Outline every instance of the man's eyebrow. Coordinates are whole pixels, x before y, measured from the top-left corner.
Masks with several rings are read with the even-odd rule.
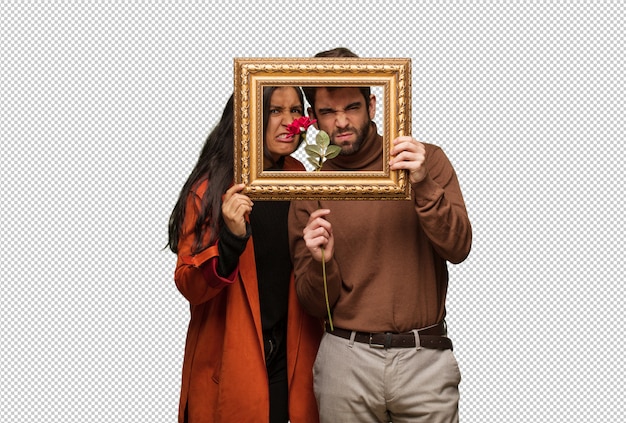
[[[344,110],[356,107],[361,107],[362,103],[359,101],[355,102],[354,102],[346,106]]]
[[[346,110],[351,109],[356,107],[360,107],[362,106],[362,102],[361,101],[357,101],[347,105],[343,110]],[[326,108],[320,108],[318,112],[320,113],[323,112],[334,112],[337,110],[329,107]]]

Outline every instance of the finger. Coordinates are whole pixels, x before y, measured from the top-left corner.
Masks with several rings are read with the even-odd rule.
[[[306,235],[308,239],[318,238],[323,237],[321,238],[326,238],[326,239],[330,237],[330,232],[325,227],[321,226],[316,228],[315,228],[308,231]]]
[[[311,213],[307,222],[305,228],[313,229],[321,225],[325,225],[329,222],[324,218],[330,213],[330,209],[318,209]]]
[[[322,237],[318,237],[314,238],[306,239],[305,242],[306,245],[309,250],[317,251],[322,248],[324,248],[328,243],[329,242],[328,238]]]
[[[393,144],[395,145],[400,143],[402,142],[413,141],[414,139],[413,137],[404,135],[406,136],[401,136],[397,137],[393,140]]]
[[[420,144],[422,144],[413,138],[409,136],[402,136],[394,139],[392,145],[398,149],[414,148],[416,146]]]
[[[309,218],[309,222],[315,220],[316,218],[325,216],[329,214],[331,210],[327,209],[318,209],[311,213],[311,214]]]
[[[424,150],[422,144],[418,142],[411,138],[403,140],[401,139],[404,137],[400,137],[395,140],[394,145],[390,153],[391,155],[395,155],[399,154],[404,151],[415,152],[419,152]]]
[[[225,202],[227,201],[235,195],[240,192],[245,188],[245,184],[236,184],[227,189],[227,190],[224,195],[223,200]]]
[[[237,194],[225,201],[222,205],[222,212],[224,216],[233,219],[240,217],[247,213],[251,212],[253,204],[251,200],[246,196]]]
[[[309,227],[304,229],[303,237],[308,247],[312,247],[316,246],[321,243],[327,242],[328,238],[330,237],[330,233],[322,226],[317,226],[313,227]]]
[[[233,204],[233,209],[234,215],[238,217],[242,217],[248,213],[250,213],[252,209],[252,205],[248,202],[242,201],[240,201],[235,204]]]
[[[325,234],[328,238],[332,233],[332,227],[331,223],[326,220],[322,218],[318,218],[308,224],[303,230],[303,235],[308,238],[313,237],[319,236],[321,234]]]
[[[230,196],[225,196],[224,201],[223,199],[224,204],[228,207],[236,206],[240,204],[246,204],[252,207],[253,203],[248,196],[241,194],[235,193]]]
[[[400,166],[400,168],[404,168],[408,167],[415,165],[415,163],[420,161],[420,156],[416,153],[410,153],[405,151],[392,158],[389,163],[391,167]]]
[[[399,136],[394,139],[392,143],[393,145],[397,145],[402,143],[406,143],[418,145],[421,145],[422,143],[414,138],[410,136]]]
[[[235,184],[231,186],[226,192],[227,195],[231,196],[236,193],[241,191],[245,188],[245,184]]]
[[[254,203],[250,200],[250,198],[244,195],[240,194],[236,194],[234,198],[234,204],[241,205],[245,205],[249,207],[252,207]]]

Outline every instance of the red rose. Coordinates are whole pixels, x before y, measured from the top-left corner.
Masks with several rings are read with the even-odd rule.
[[[315,119],[311,119],[307,116],[303,116],[296,119],[290,124],[287,127],[288,134],[291,136],[295,136],[300,134],[306,132],[307,128],[317,121]]]

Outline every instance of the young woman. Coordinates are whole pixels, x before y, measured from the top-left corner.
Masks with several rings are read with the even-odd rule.
[[[179,415],[179,422],[226,422],[317,423],[318,415],[312,384],[312,367],[323,330],[322,323],[303,312],[297,300],[288,246],[287,217],[289,201],[258,201],[253,204],[241,191],[244,185],[233,185],[233,99],[231,95],[220,121],[208,137],[196,165],[182,190],[169,222],[169,247],[178,257],[175,273],[175,283],[192,307],[184,357]],[[264,89],[264,165],[265,169],[304,170],[303,165],[289,155],[298,147],[300,136],[288,136],[287,125],[303,115],[303,95],[298,87],[270,87]]]

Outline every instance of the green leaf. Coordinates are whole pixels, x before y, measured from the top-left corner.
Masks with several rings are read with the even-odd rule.
[[[319,170],[321,167],[321,166],[318,161],[310,157],[307,157],[307,159],[309,162],[309,163],[313,165],[315,170]]]
[[[326,149],[329,145],[330,143],[330,139],[328,134],[324,131],[319,131],[316,137],[316,144],[322,148],[322,150]]]
[[[341,150],[342,149],[338,146],[334,145],[330,145],[327,149],[325,155],[325,159],[331,159],[336,157],[340,154]]]
[[[319,146],[315,145],[306,145],[305,147],[305,151],[311,156],[318,157],[318,158],[323,156],[323,151]]]

